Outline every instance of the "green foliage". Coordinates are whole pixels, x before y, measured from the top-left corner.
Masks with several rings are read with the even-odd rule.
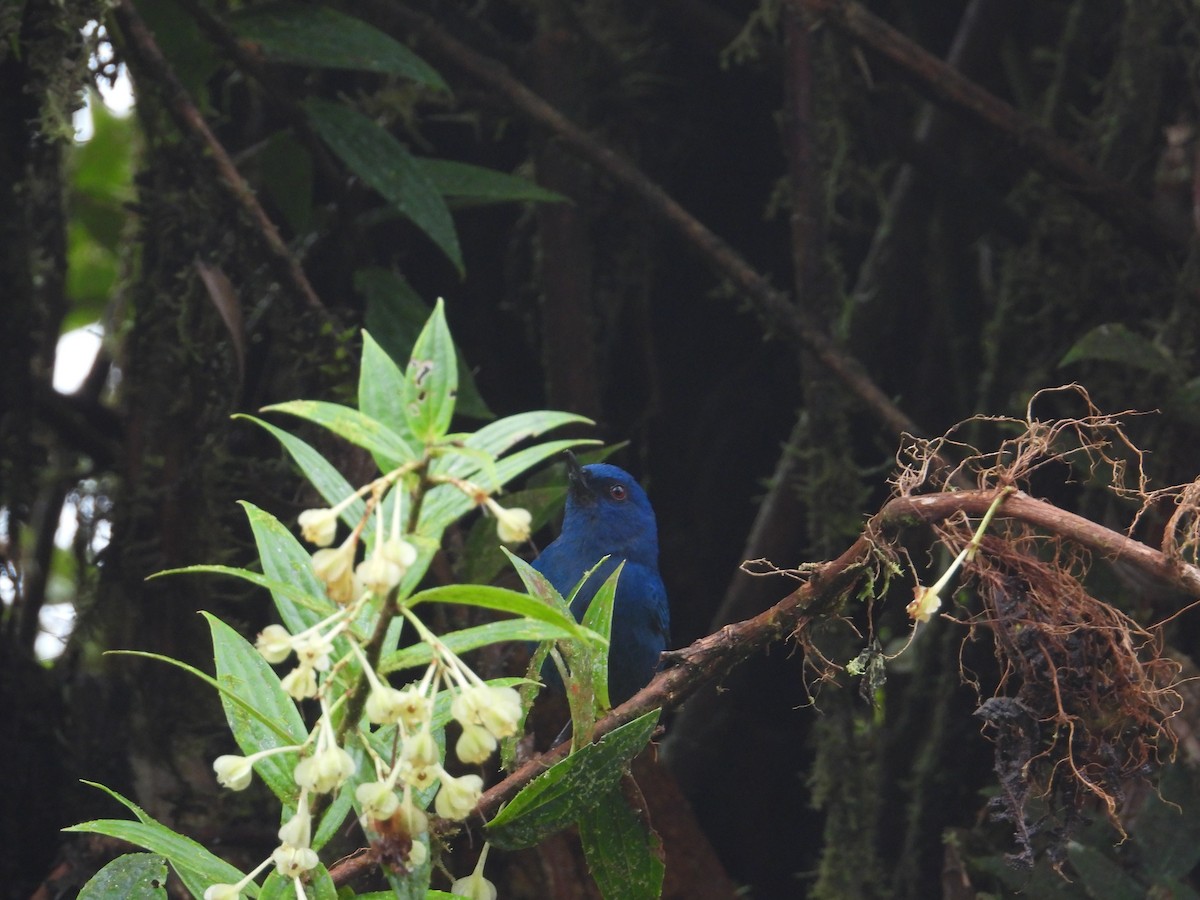
[[[461,249],[447,206],[434,185],[403,144],[373,120],[347,105],[313,98],[304,103],[304,109],[314,129],[337,156],[357,175],[429,237],[446,256],[461,275],[464,271]]]
[[[579,819],[580,840],[591,872],[605,897],[638,898],[658,898],[661,893],[665,868],[660,841],[648,822],[644,800],[635,808],[626,799],[620,785],[610,788],[607,796],[591,806]]]
[[[1097,326],[1081,337],[1060,360],[1059,366],[1064,367],[1076,362],[1089,361],[1111,362],[1153,374],[1168,374],[1175,370],[1175,364],[1160,345],[1119,323],[1110,323]]]
[[[232,24],[241,38],[254,44],[270,61],[315,67],[367,71],[400,76],[434,90],[449,92],[449,88],[437,72],[409,48],[360,19],[328,7],[293,4],[279,4],[248,9],[232,17]]]
[[[195,896],[202,896],[205,887],[209,884],[236,881],[240,876],[238,870],[210,852],[199,843],[176,833],[151,817],[141,808],[118,793],[100,785],[92,785],[109,794],[133,813],[139,821],[117,820],[95,820],[65,829],[65,831],[103,834],[143,847],[166,858],[184,883]],[[251,897],[258,896],[257,886],[250,884],[244,890]]]
[[[78,900],[108,900],[118,897],[128,900],[167,900],[166,884],[167,870],[165,859],[161,855],[150,853],[130,853],[117,858],[103,868],[86,883],[78,896]]]
[[[370,335],[372,350],[381,349],[398,365],[404,364],[411,356],[413,347],[430,313],[429,307],[402,276],[386,269],[371,267],[355,272],[355,288],[366,300],[365,320],[366,330]],[[458,415],[478,419],[495,418],[480,394],[471,369],[458,353],[459,392],[455,410]],[[399,403],[400,391],[398,385],[392,385],[397,389],[386,396]],[[367,357],[364,349],[363,383],[366,383]],[[379,394],[385,393],[379,388],[372,388]],[[366,406],[360,406],[365,411],[373,415]]]
[[[88,96],[94,134],[87,142],[73,145],[69,159],[70,191],[68,202],[70,213],[67,237],[67,292],[70,308],[60,327],[65,332],[101,319],[112,294],[120,270],[120,253],[130,220],[128,205],[133,199],[133,164],[138,140],[134,117],[119,117],[110,112],[98,94],[92,91]]]
[[[654,710],[612,731],[597,743],[588,745],[553,766],[529,784],[487,824],[489,842],[502,849],[519,849],[535,845],[548,836],[576,822],[588,811],[609,795],[610,790],[626,772],[633,758],[644,748],[657,724],[660,711]]]
[[[137,652],[190,671],[217,690],[238,755],[221,755],[213,766],[222,785],[240,791],[257,774],[281,806],[280,846],[254,872],[244,875],[192,840],[175,833],[114,792],[138,820],[99,819],[71,829],[119,837],[160,855],[127,858],[108,875],[143,882],[153,860],[170,865],[196,897],[216,883],[259,897],[294,897],[298,877],[311,898],[342,898],[317,853],[351,822],[362,822],[366,840],[386,845],[392,897],[425,897],[435,868],[427,816],[464,820],[478,801],[481,784],[475,775],[454,776],[442,766],[450,751],[474,766],[488,759],[501,738],[512,746],[534,691],[518,696],[513,685],[533,683],[507,677],[484,682],[462,659],[460,654],[503,641],[557,643],[568,663],[576,752],[528,784],[487,827],[497,847],[525,846],[578,822],[592,869],[606,897],[654,897],[663,877],[658,841],[641,812],[628,808],[619,784],[658,723],[658,710],[614,730],[595,745],[588,743],[598,711],[607,706],[607,648],[619,566],[600,588],[580,624],[567,604],[524,560],[508,554],[530,590],[523,592],[482,584],[421,585],[446,529],[481,504],[505,514],[491,495],[506,482],[579,439],[536,442],[549,429],[583,420],[565,413],[531,412],[495,421],[472,433],[453,433],[459,373],[457,356],[440,301],[413,342],[411,360],[403,370],[373,337],[365,334],[357,408],[315,400],[277,404],[264,411],[298,416],[371,453],[381,473],[357,489],[311,446],[270,423],[253,419],[275,435],[330,506],[300,515],[304,540],[321,548],[311,553],[278,518],[249,503],[243,503],[262,569],[200,564],[161,575],[218,575],[240,579],[270,592],[280,619],[252,643],[208,612],[216,677],[166,657]],[[423,620],[431,603],[488,613],[489,620],[437,636]],[[390,674],[421,671],[402,692],[386,682]],[[258,888],[255,878],[266,867],[272,869]]]
[[[437,444],[448,432],[456,401],[458,388],[456,356],[445,319],[444,302],[439,299],[429,322],[416,341],[401,386],[402,409],[410,432],[423,444]]]

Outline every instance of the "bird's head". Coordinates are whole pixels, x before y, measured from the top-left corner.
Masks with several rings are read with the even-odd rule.
[[[563,526],[563,536],[597,551],[597,557],[607,554],[618,555],[637,562],[657,564],[658,547],[655,515],[644,490],[628,472],[616,466],[603,463],[581,466],[572,454],[567,454],[568,490]]]

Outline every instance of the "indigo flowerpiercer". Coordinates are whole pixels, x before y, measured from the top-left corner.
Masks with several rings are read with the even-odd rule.
[[[609,464],[580,465],[572,454],[567,453],[568,491],[561,534],[531,564],[565,597],[588,570],[607,554],[608,559],[580,588],[570,608],[579,621],[595,593],[621,561],[625,561],[614,599],[609,658],[609,694],[614,706],[626,700],[651,681],[668,640],[669,614],[666,592],[658,570],[658,545],[655,515],[644,491],[627,471]]]

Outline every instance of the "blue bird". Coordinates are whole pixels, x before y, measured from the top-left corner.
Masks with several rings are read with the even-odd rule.
[[[652,680],[668,641],[669,615],[667,596],[658,568],[658,545],[655,515],[644,491],[628,472],[610,464],[594,464],[581,467],[573,455],[567,453],[568,491],[561,534],[531,564],[565,597],[588,570],[606,555],[610,557],[581,587],[570,607],[577,620],[581,619],[595,593],[621,561],[625,561],[614,598],[609,657],[609,694],[614,706],[626,700]]]

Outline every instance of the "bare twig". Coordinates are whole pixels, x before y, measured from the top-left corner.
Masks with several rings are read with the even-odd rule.
[[[203,146],[210,157],[224,186],[234,201],[254,222],[268,249],[277,277],[293,286],[311,307],[321,309],[323,305],[300,266],[292,256],[275,226],[259,203],[252,189],[238,171],[226,150],[209,128],[202,115],[159,47],[151,31],[142,19],[130,0],[120,0],[113,12],[135,55],[135,64],[141,64],[154,81],[163,85],[168,108],[178,128]]]
[[[1094,167],[1053,134],[913,42],[858,4],[847,0],[787,0],[792,7],[821,17],[824,21],[895,63],[933,98],[1003,134],[1034,169],[1070,190],[1082,203],[1118,227],[1141,246],[1159,254],[1166,248],[1178,251],[1187,248],[1190,236],[1160,215],[1149,201]]]

